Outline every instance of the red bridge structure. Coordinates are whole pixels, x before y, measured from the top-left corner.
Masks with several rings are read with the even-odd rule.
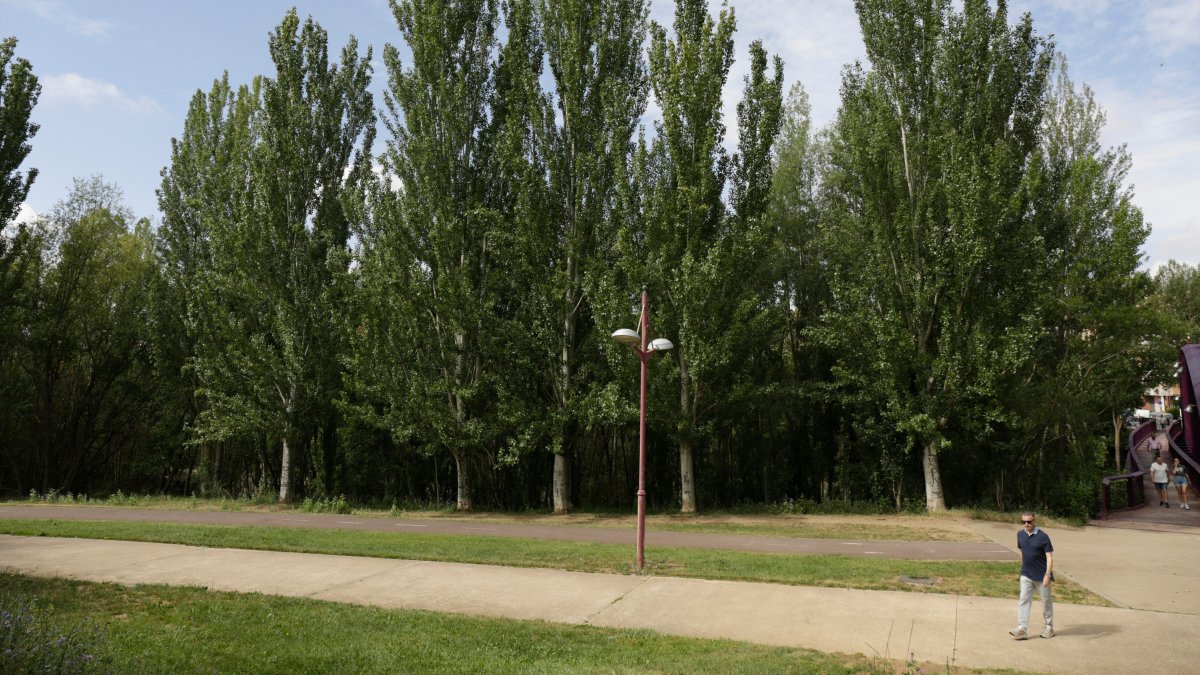
[[[1131,431],[1128,438],[1126,461],[1127,473],[1105,477],[1102,482],[1102,503],[1099,517],[1103,524],[1120,525],[1153,529],[1157,526],[1185,526],[1200,527],[1200,494],[1196,491],[1200,483],[1200,459],[1194,449],[1200,446],[1200,406],[1197,395],[1200,390],[1200,343],[1181,347],[1177,373],[1180,379],[1180,417],[1163,432],[1159,431],[1155,421],[1146,422]],[[1168,486],[1169,508],[1144,508],[1149,504],[1157,506],[1158,497],[1147,471],[1154,460],[1149,449],[1150,438],[1156,435],[1166,446],[1163,461],[1172,466],[1174,458],[1179,458],[1189,478],[1189,501],[1195,506],[1190,510],[1179,509],[1177,493],[1173,485]]]

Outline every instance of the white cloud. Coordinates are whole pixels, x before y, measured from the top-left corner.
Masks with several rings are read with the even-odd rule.
[[[87,110],[101,106],[112,106],[129,113],[161,113],[162,109],[157,102],[146,96],[133,96],[122,91],[114,84],[102,80],[89,78],[76,73],[67,73],[41,77],[42,88],[41,102],[50,105],[76,106]]]
[[[1149,36],[1153,36],[1153,43],[1162,54],[1169,55],[1192,46],[1200,45],[1200,4],[1193,0],[1174,0],[1154,7],[1145,14],[1144,23],[1145,31]]]
[[[13,223],[22,224],[29,224],[35,222],[40,216],[35,210],[26,203],[22,203],[19,207],[18,213]]]
[[[71,33],[95,39],[106,40],[110,37],[110,30],[113,24],[108,21],[83,17],[64,7],[63,3],[57,0],[2,0],[3,4],[25,10],[36,15],[45,20],[58,26]]]
[[[7,237],[14,237],[17,231],[18,225],[23,224],[31,224],[37,221],[39,214],[26,203],[22,203],[19,208],[15,218],[0,231],[0,236]]]

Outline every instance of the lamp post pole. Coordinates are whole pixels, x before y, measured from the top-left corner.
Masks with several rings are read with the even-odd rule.
[[[647,290],[644,286],[642,291],[641,334],[641,344],[638,354],[641,363],[639,441],[637,509],[636,560],[637,570],[644,569],[644,549],[645,527],[646,495],[644,476],[645,472],[646,438],[646,410],[648,363],[652,353],[647,350],[647,343],[649,331],[648,304],[648,295]]]
[[[616,343],[632,348],[637,354],[641,364],[638,475],[638,487],[637,496],[638,508],[636,546],[636,564],[639,571],[644,567],[645,516],[646,506],[645,469],[648,365],[651,358],[658,353],[663,353],[674,348],[673,342],[664,338],[649,340],[649,328],[648,289],[643,285],[641,300],[641,313],[639,321],[639,331],[623,328],[616,330],[611,337]],[[631,309],[636,310],[636,304],[631,303]]]

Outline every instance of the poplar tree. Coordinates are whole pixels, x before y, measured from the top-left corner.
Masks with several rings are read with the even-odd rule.
[[[651,288],[660,298],[656,333],[665,330],[678,347],[672,352],[679,378],[677,437],[680,463],[681,511],[696,511],[695,449],[706,433],[706,426],[734,400],[739,365],[757,349],[755,335],[763,335],[763,279],[746,271],[763,269],[771,238],[770,229],[762,219],[770,196],[771,150],[779,129],[782,103],[782,62],[775,57],[772,76],[767,76],[768,55],[757,40],[750,47],[750,70],[738,108],[739,150],[732,159],[724,149],[725,126],[721,118],[722,94],[733,59],[734,13],[724,8],[714,20],[703,0],[680,0],[676,7],[673,40],[659,24],[651,25],[650,82],[664,116],[645,168],[648,180],[644,250],[654,282]],[[727,212],[722,196],[729,186],[733,203]]]
[[[386,380],[364,363],[356,371],[360,388],[383,402],[382,416],[397,440],[417,445],[429,452],[448,452],[456,464],[458,509],[472,509],[471,470],[479,449],[494,442],[492,373],[506,334],[496,311],[501,272],[495,270],[497,237],[503,230],[499,215],[487,202],[487,153],[480,141],[489,126],[488,105],[494,90],[497,10],[493,0],[393,0],[391,6],[400,34],[411,50],[411,63],[405,66],[395,46],[385,46],[384,61],[389,74],[384,121],[392,136],[381,159],[384,177],[372,201],[374,219],[365,241],[364,284],[387,294],[373,299],[363,339],[372,351],[391,362]]]
[[[551,443],[554,454],[552,493],[555,513],[571,510],[569,466],[573,448],[581,432],[579,408],[593,384],[580,365],[599,356],[597,341],[608,338],[602,329],[593,334],[593,302],[587,290],[596,286],[595,275],[608,273],[596,263],[611,244],[618,224],[613,221],[613,201],[632,150],[633,133],[646,107],[648,87],[643,49],[646,33],[647,3],[643,0],[539,0],[548,65],[553,77],[558,120],[546,137],[548,177],[554,232],[548,256],[550,276],[540,285],[552,314],[544,318],[557,327],[545,344],[554,350],[547,356],[554,365]]]
[[[207,92],[197,91],[190,102],[181,137],[171,140],[171,163],[161,171],[162,182],[157,194],[162,221],[155,233],[155,250],[159,273],[155,287],[152,318],[155,328],[153,345],[163,405],[180,416],[177,420],[184,440],[191,442],[189,467],[202,460],[201,492],[208,487],[207,479],[219,474],[224,452],[223,443],[209,443],[195,426],[206,403],[198,392],[204,385],[196,368],[201,339],[216,332],[216,315],[210,311],[214,299],[206,294],[213,289],[208,277],[218,266],[213,253],[213,230],[227,231],[237,221],[249,192],[249,160],[254,138],[250,122],[259,109],[259,95],[245,85],[234,91],[225,73]],[[192,471],[188,471],[187,488],[191,488]]]
[[[335,64],[328,59],[326,31],[310,18],[301,24],[293,9],[270,35],[268,46],[277,70],[241,92],[223,134],[246,154],[234,160],[233,176],[214,168],[208,178],[218,183],[191,185],[194,205],[221,210],[205,200],[226,181],[230,211],[214,216],[210,234],[213,266],[201,279],[202,321],[194,362],[206,406],[200,415],[199,434],[210,439],[259,436],[280,442],[278,500],[291,501],[297,449],[312,439],[305,426],[306,417],[322,413],[340,389],[340,345],[338,311],[343,291],[336,283],[348,264],[349,215],[361,212],[362,186],[370,175],[370,150],[374,133],[374,111],[370,92],[370,48],[360,57],[356,40],[351,37]],[[222,109],[223,91],[216,91],[217,97],[205,115]],[[237,127],[249,120],[249,140],[243,144],[244,131]]]
[[[986,0],[966,0],[960,12],[950,0],[937,0],[916,4],[902,0],[857,0],[856,6],[872,70],[856,65],[844,70],[841,107],[834,127],[826,185],[830,210],[826,223],[835,305],[827,315],[827,345],[839,355],[839,372],[846,392],[869,393],[877,416],[919,449],[928,510],[946,508],[940,459],[955,432],[974,422],[985,424],[999,408],[997,382],[1024,364],[1037,332],[1037,319],[1030,303],[1037,290],[1032,273],[1042,264],[1024,173],[1036,148],[1052,45],[1035,33],[1028,14],[1010,26],[1006,2],[1001,0],[993,11]]]
[[[38,173],[37,168],[30,168],[22,175],[19,168],[32,149],[29,142],[39,129],[39,125],[30,122],[30,117],[40,95],[41,87],[29,61],[23,58],[14,58],[17,42],[16,38],[10,37],[0,41],[0,230],[6,227],[16,215]],[[5,252],[0,247],[0,256]]]
[[[40,94],[40,86],[27,59],[14,57],[17,40],[11,37],[0,41],[0,399],[17,402],[15,350],[20,339],[18,314],[21,310],[39,252],[35,238],[26,227],[10,227],[38,173],[36,168],[28,168],[22,175],[21,167],[31,150],[29,142],[40,128],[29,119]],[[16,434],[15,405],[8,405],[0,414],[0,435],[12,439]],[[13,453],[6,448],[3,453]]]
[[[1127,182],[1132,159],[1124,147],[1103,148],[1100,137],[1107,117],[1087,85],[1079,87],[1070,79],[1066,59],[1056,58],[1041,128],[1041,139],[1027,175],[1036,205],[1034,219],[1043,243],[1042,261],[1033,271],[1042,281],[1038,305],[1043,329],[1025,378],[1007,389],[1013,394],[1011,405],[1022,422],[1018,455],[1010,459],[1029,462],[1038,477],[1052,471],[1064,474],[1064,480],[1095,481],[1105,455],[1092,452],[1096,436],[1109,435],[1118,468],[1124,441],[1122,412],[1140,401],[1142,391],[1156,382],[1143,382],[1143,376],[1157,369],[1152,349],[1162,318],[1142,300],[1151,292],[1150,276],[1138,269],[1142,262],[1141,250],[1150,230]],[[1035,502],[1043,501],[1042,480],[1034,481]],[[1066,464],[1073,466],[1079,475],[1065,479]],[[1055,504],[1064,510],[1088,510]]]

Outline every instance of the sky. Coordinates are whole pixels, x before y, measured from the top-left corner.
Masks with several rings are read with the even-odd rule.
[[[385,42],[403,47],[386,0],[169,0],[75,0],[0,0],[0,37],[17,36],[17,55],[30,61],[44,88],[32,118],[41,126],[23,168],[37,167],[40,173],[22,212],[46,213],[69,192],[73,178],[100,174],[123,189],[127,203],[138,216],[158,218],[156,195],[161,169],[169,162],[170,139],[181,134],[188,102],[197,89],[207,90],[225,70],[235,86],[273,71],[266,45],[268,34],[293,5],[303,17],[310,15],[328,31],[331,51],[340,50],[351,34],[374,49],[375,80],[372,87],[379,102],[386,77],[380,56]],[[1134,160],[1130,181],[1152,231],[1144,249],[1144,267],[1153,269],[1170,259],[1200,264],[1200,211],[1192,206],[1200,187],[1200,0],[1010,0],[1010,20],[1029,10],[1038,34],[1051,35],[1069,63],[1072,80],[1089,85],[1108,117],[1102,140],[1108,146],[1126,145]],[[815,127],[827,125],[836,114],[842,66],[866,58],[851,0],[733,0],[737,24],[735,61],[724,96],[727,127],[736,128],[735,107],[747,69],[747,45],[756,38],[785,61],[786,87],[799,80],[809,94]],[[650,18],[670,27],[675,3],[652,0]]]

